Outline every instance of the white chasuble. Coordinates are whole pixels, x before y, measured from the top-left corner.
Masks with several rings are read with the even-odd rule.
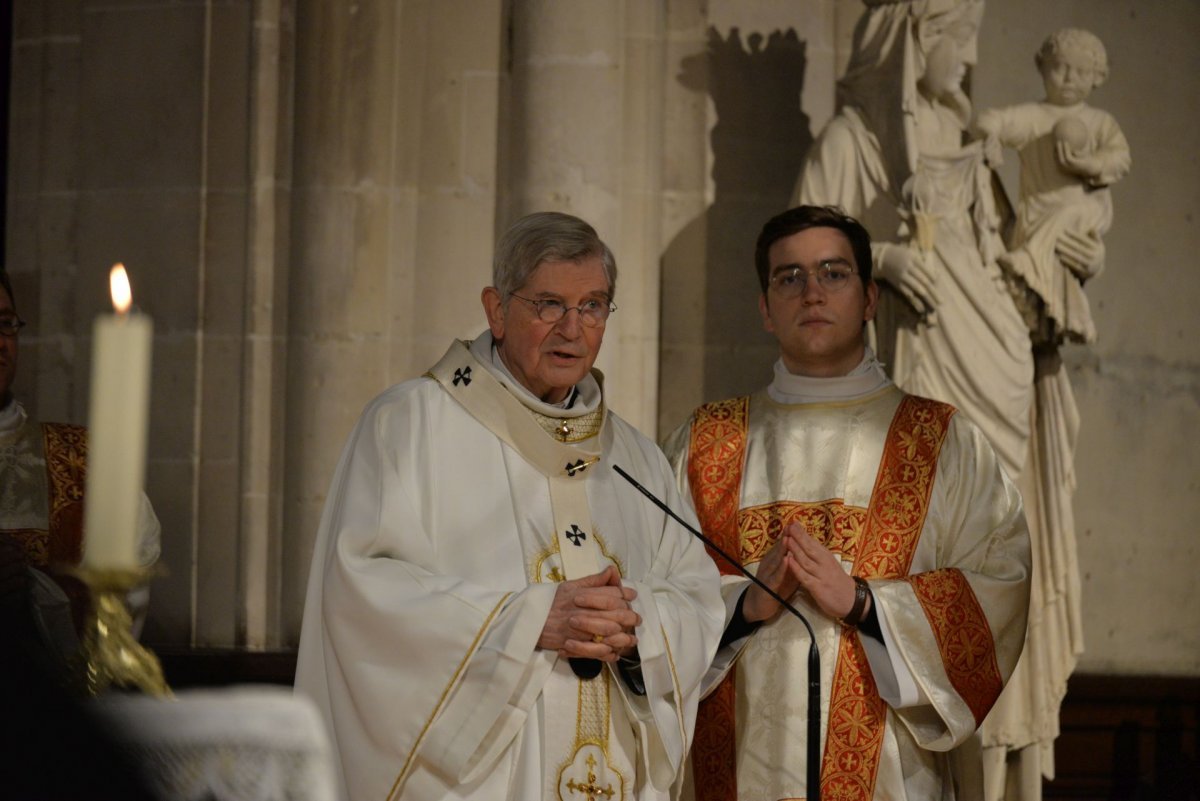
[[[800,403],[780,403],[767,392],[704,407],[668,443],[682,488],[694,495],[707,529],[725,526],[728,548],[752,571],[788,524],[797,520],[840,559],[845,571],[868,579],[885,642],[868,637],[826,616],[802,591],[789,599],[813,625],[821,655],[821,796],[858,801],[975,798],[949,752],[974,732],[1013,670],[1023,642],[1029,590],[1029,543],[1018,494],[980,432],[946,405],[907,396],[886,381],[866,395],[827,396]],[[805,799],[808,635],[802,624],[786,612],[719,652],[709,676],[692,761],[711,772],[693,788],[696,799]],[[706,718],[727,713],[736,735],[705,741]],[[730,613],[748,582],[727,574],[724,585]],[[719,682],[729,676],[733,686],[723,702]]]
[[[677,508],[690,508],[679,498],[665,460],[651,443],[603,407],[600,384],[593,376],[580,383],[571,409],[544,405],[518,385],[493,359],[491,336],[485,333],[470,346],[456,342],[428,376],[391,388],[368,406],[339,463],[316,544],[298,663],[297,688],[315,699],[327,718],[340,763],[344,791],[349,799],[668,799],[681,773],[702,678],[719,638],[723,614],[715,567],[690,534],[645,502],[611,470],[613,463],[649,480]],[[585,680],[576,675],[568,661],[536,647],[559,581],[595,574],[611,563],[639,596],[632,604],[643,620],[637,632],[645,696],[635,695],[612,666]]]

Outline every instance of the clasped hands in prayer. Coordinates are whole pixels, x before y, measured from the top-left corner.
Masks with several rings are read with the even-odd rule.
[[[621,585],[619,571],[611,564],[604,571],[577,579],[560,582],[557,586],[555,598],[538,642],[538,648],[557,651],[561,657],[598,659],[607,662],[614,662],[632,652],[638,643],[634,630],[643,620],[629,605],[637,596],[636,590]]]
[[[832,618],[841,619],[853,609],[855,594],[855,581],[843,568],[839,559],[808,532],[802,523],[794,522],[786,528],[780,538],[759,563],[756,576],[784,599],[788,599],[799,590],[804,590],[821,610]],[[748,622],[764,621],[775,617],[782,608],[781,604],[756,585],[751,585],[746,593],[742,608],[743,615]]]

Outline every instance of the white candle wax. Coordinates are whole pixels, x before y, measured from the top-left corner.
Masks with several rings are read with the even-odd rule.
[[[153,328],[151,319],[143,314],[100,315],[95,321],[93,335],[87,482],[85,500],[85,531],[83,565],[95,569],[124,569],[138,566],[138,520],[145,469],[149,392],[149,374]]]

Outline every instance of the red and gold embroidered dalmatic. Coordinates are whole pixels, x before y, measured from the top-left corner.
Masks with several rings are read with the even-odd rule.
[[[844,800],[941,798],[951,782],[960,798],[972,797],[951,751],[970,737],[991,707],[1018,660],[1024,636],[1030,573],[1029,541],[1018,493],[980,432],[947,405],[906,395],[890,385],[854,400],[780,404],[765,393],[703,406],[667,443],[682,486],[691,493],[708,534],[752,570],[788,524],[797,520],[841,559],[847,572],[868,578],[885,637],[883,644],[827,617],[800,592],[791,600],[813,625],[821,652],[822,798]],[[705,685],[713,690],[702,704],[692,755],[696,799],[805,799],[808,635],[800,622],[786,612],[720,652]],[[730,615],[748,582],[723,567],[726,600]]]
[[[48,615],[59,616],[60,607],[68,607],[75,626],[81,625],[87,604],[87,590],[79,580],[63,574],[60,569],[79,565],[83,552],[83,508],[86,479],[88,432],[83,426],[58,423],[40,423],[30,419],[19,401],[14,400],[0,410],[0,536],[10,538],[21,546],[29,566],[36,570],[32,602],[44,621]],[[142,565],[151,565],[158,559],[161,527],[148,499],[142,494],[138,520],[138,555]],[[128,600],[136,621],[144,618],[149,596],[148,585],[131,591]],[[55,643],[67,650],[77,644],[72,640]],[[46,623],[53,631],[57,624]],[[52,572],[55,584],[47,577]]]

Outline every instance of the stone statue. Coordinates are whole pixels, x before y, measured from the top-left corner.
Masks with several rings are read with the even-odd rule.
[[[1101,272],[1106,256],[1101,238],[1113,222],[1109,186],[1126,175],[1131,165],[1130,149],[1114,117],[1083,102],[1108,76],[1107,58],[1102,42],[1088,31],[1066,28],[1048,36],[1035,58],[1045,84],[1045,101],[983,112],[974,126],[990,156],[998,155],[1001,146],[1017,148],[1022,162],[1016,224],[1008,252],[999,259],[1020,286],[1016,296],[1029,324],[1035,361],[1035,403],[1029,461],[1020,483],[1034,544],[1036,576],[1032,591],[1026,650],[1014,680],[983,728],[985,744],[1024,747],[1019,783],[1022,799],[1041,798],[1038,773],[1054,778],[1052,743],[1058,732],[1058,714],[1068,678],[1083,648],[1079,581],[1072,502],[1075,486],[1074,462],[1079,420],[1072,388],[1061,363],[1059,348],[1064,342],[1093,342],[1096,335],[1082,283]],[[1000,796],[989,786],[988,801]]]
[[[996,258],[1003,252],[989,169],[985,162],[982,141],[963,144],[972,109],[961,85],[967,68],[974,63],[983,0],[913,0],[909,2],[870,1],[856,28],[852,55],[845,77],[838,83],[838,110],[810,149],[794,194],[794,203],[835,204],[862,221],[873,234],[876,277],[886,284],[876,325],[876,351],[903,390],[953,403],[987,433],[1010,475],[1017,476],[1024,466],[1030,430],[1034,370],[1027,325],[1010,294],[1009,283]]]
[[[836,204],[866,224],[872,235],[875,275],[883,284],[874,347],[902,390],[953,403],[984,431],[1022,491],[1035,552],[1035,575],[1025,653],[1015,675],[980,731],[983,787],[974,792],[967,775],[963,798],[1040,800],[1042,776],[1053,778],[1053,747],[1066,681],[1082,648],[1072,498],[1074,487],[1073,462],[1078,419],[1071,388],[1057,353],[1058,336],[1035,333],[1052,327],[1028,275],[1015,265],[1028,251],[1007,252],[1003,242],[999,182],[984,157],[997,155],[999,139],[967,141],[972,109],[961,83],[974,60],[983,0],[863,0],[867,7],[856,28],[849,66],[838,86],[838,110],[811,147],[793,195],[793,203]],[[1042,235],[1071,276],[1095,275],[1103,264],[1103,210],[1095,205],[1094,191],[1078,186],[1081,205]],[[1107,177],[1096,148],[1075,146],[1078,126],[1065,122],[1062,164],[1091,186]]]
[[[1114,117],[1085,103],[1091,92],[1105,81],[1108,73],[1107,55],[1101,41],[1088,31],[1066,27],[1047,37],[1035,58],[1045,86],[1045,100],[982,112],[975,125],[976,134],[985,139],[985,151],[994,167],[1000,163],[1001,147],[1018,149],[1020,160],[1020,195],[1015,229],[1008,253],[999,257],[1002,265],[1025,284],[1029,294],[1025,304],[1035,343],[1094,342],[1096,333],[1082,284],[1102,268],[1104,263],[1079,264],[1056,253],[1058,240],[1065,231],[1093,239],[1097,246],[1112,223],[1112,202],[1108,187],[1126,175],[1131,163],[1129,146]]]

